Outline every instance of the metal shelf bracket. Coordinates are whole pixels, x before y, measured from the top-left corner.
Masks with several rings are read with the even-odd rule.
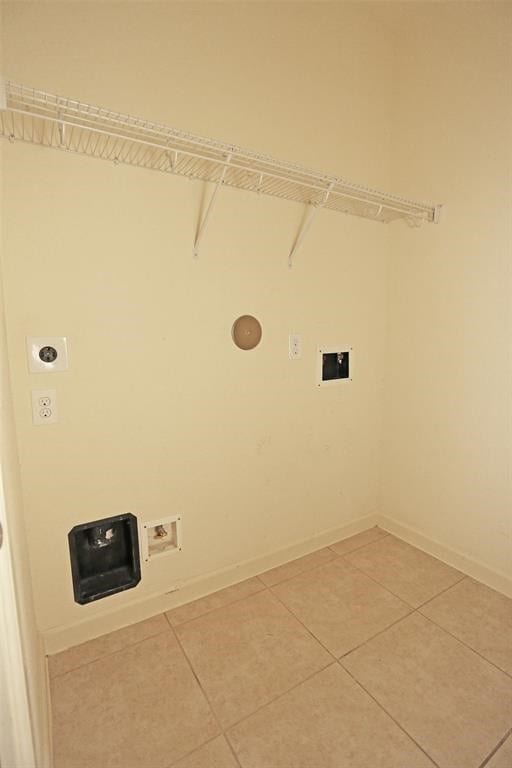
[[[221,176],[216,185],[210,198],[205,214],[199,224],[194,244],[193,251],[194,258],[198,258],[199,254],[199,245],[207,226],[219,189],[223,185],[227,170],[231,159],[231,155],[228,155],[226,159],[226,164],[222,171]]]
[[[308,212],[302,223],[296,238],[288,257],[288,267],[291,269],[293,265],[293,258],[300,247],[306,234],[321,208],[325,207],[335,183],[333,180],[329,185],[326,191],[322,202],[315,204],[309,204],[308,208]]]

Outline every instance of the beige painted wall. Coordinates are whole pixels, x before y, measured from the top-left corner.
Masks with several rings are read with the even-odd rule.
[[[9,343],[24,496],[39,627],[44,631],[72,625],[170,589],[176,584],[269,553],[376,512],[380,461],[387,256],[392,229],[370,222],[323,212],[289,271],[286,259],[304,211],[292,203],[223,190],[197,262],[191,253],[202,193],[200,184],[15,144],[5,150],[4,261]],[[151,118],[380,187],[389,188],[391,49],[383,33],[381,4],[12,3],[6,5],[6,74],[14,80]],[[148,565],[137,589],[82,608],[73,601],[66,533],[77,523],[129,511],[146,521],[178,512],[183,516],[183,552]],[[71,370],[54,376],[28,374],[25,356],[26,335],[68,335]],[[354,383],[319,391],[315,386],[316,346],[340,342],[354,346]],[[56,426],[31,426],[30,389],[51,385],[58,389],[60,420]],[[264,340],[255,352],[239,352],[229,339],[232,320],[247,311],[261,318]],[[291,362],[286,355],[289,332],[303,334],[303,359]]]
[[[9,368],[5,322],[4,291],[0,280],[0,466],[2,489],[5,499],[5,510],[8,532],[4,540],[4,548],[9,545],[13,567],[20,634],[22,639],[27,691],[31,717],[34,746],[38,768],[44,768],[49,765],[46,662],[41,635],[37,628],[33,597],[33,592],[21,487]],[[2,250],[4,184],[4,149],[3,141],[0,145],[0,254]],[[3,56],[2,39],[2,8],[0,5],[0,62]]]
[[[421,232],[395,229],[390,261],[389,342],[392,365],[386,366],[387,384],[385,414],[382,511],[386,515],[503,574],[512,577],[511,452],[511,382],[512,128],[512,5],[508,3],[445,3],[415,4],[395,8],[396,55],[392,113],[394,120],[394,181],[399,188],[412,188],[414,182],[429,196],[447,204],[441,225]]]

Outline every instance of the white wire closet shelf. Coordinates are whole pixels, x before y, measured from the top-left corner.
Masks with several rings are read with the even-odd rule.
[[[48,93],[3,79],[0,86],[0,135],[12,141],[17,140],[118,163],[169,173],[216,184],[272,196],[312,206],[364,217],[386,223],[403,218],[411,225],[437,221],[439,206],[417,202],[355,184],[339,177],[324,174],[245,149],[178,130],[163,124],[116,112],[80,101]],[[197,233],[200,237],[209,213],[209,208]],[[294,250],[305,231],[304,226],[296,240]]]

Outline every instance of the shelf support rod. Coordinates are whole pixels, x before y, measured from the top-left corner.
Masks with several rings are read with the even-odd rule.
[[[7,97],[6,82],[5,78],[0,78],[0,110],[3,111],[7,110]]]
[[[292,248],[288,258],[288,265],[291,270],[293,264],[293,258],[300,247],[305,236],[313,221],[316,217],[320,209],[324,207],[328,200],[333,187],[336,181],[332,181],[325,193],[324,198],[321,203],[315,205],[310,203],[308,214],[303,222]]]
[[[193,251],[194,258],[198,258],[199,254],[199,245],[206,229],[207,224],[214,205],[215,200],[219,190],[223,183],[228,167],[228,165],[231,159],[231,155],[228,155],[226,163],[223,168],[222,173],[211,196],[207,209],[199,225],[194,244]]]

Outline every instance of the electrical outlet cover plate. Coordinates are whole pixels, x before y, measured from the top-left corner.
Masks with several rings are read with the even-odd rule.
[[[34,425],[40,425],[54,423],[58,421],[57,404],[57,394],[55,389],[41,389],[37,390],[32,390],[31,394],[32,402],[32,420]]]
[[[67,337],[27,337],[27,351],[29,371],[35,373],[64,371],[68,369],[68,362]]]
[[[289,359],[300,359],[302,355],[302,338],[300,334],[289,334]]]

